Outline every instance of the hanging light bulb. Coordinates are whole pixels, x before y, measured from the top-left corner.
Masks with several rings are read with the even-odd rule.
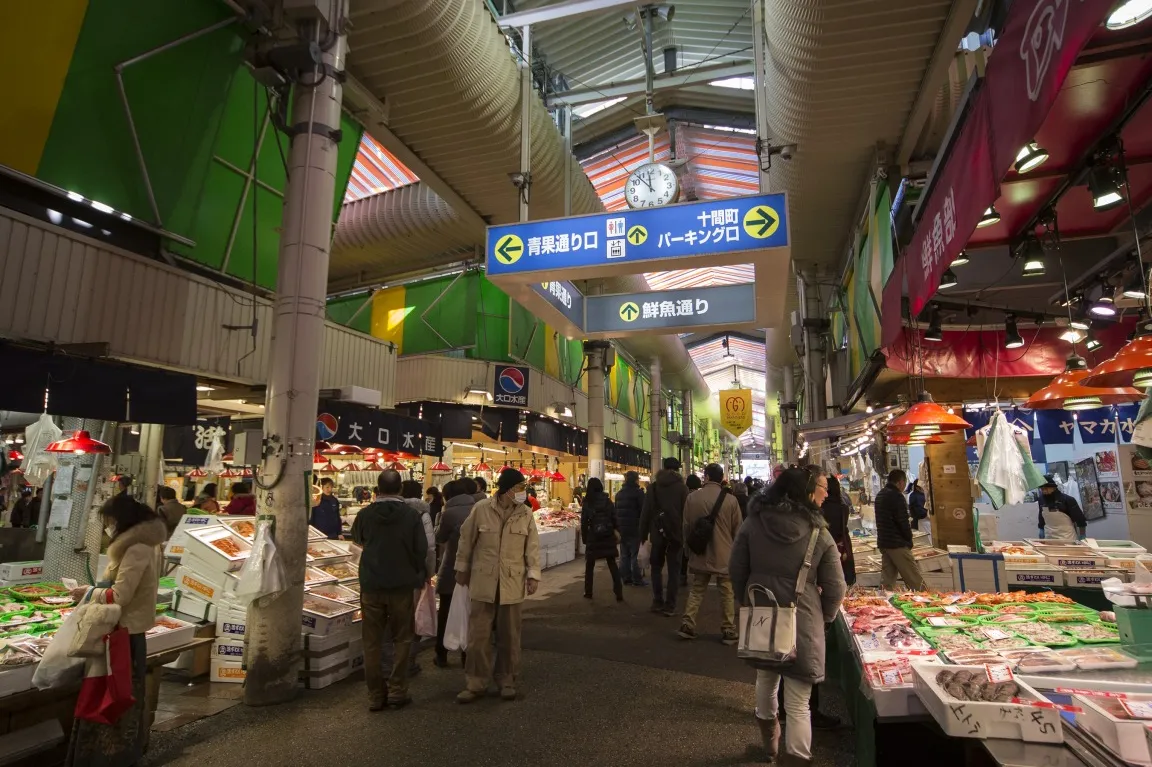
[[[1085,346],[1088,351],[1096,351],[1102,347],[1102,343],[1090,333],[1088,333],[1086,339]]]
[[[961,250],[959,254],[954,258],[950,265],[950,268],[966,265],[970,262],[970,258],[965,250]]]
[[[1005,324],[1005,332],[1006,336],[1004,348],[1009,349],[1015,349],[1023,346],[1024,342],[1017,329],[1017,322],[1014,316],[1009,315],[1006,319]]]
[[[1121,204],[1125,200],[1121,191],[1121,181],[1118,171],[1110,165],[1096,165],[1089,170],[1088,187],[1091,194],[1094,210],[1103,211],[1109,210]]]
[[[1075,344],[1083,340],[1085,336],[1084,332],[1075,328],[1069,327],[1060,335],[1060,339]]]
[[[941,277],[939,288],[941,290],[952,288],[959,284],[955,274],[949,268],[944,271]]]
[[[986,210],[977,224],[977,228],[984,228],[996,224],[1001,220],[1001,216],[994,206],[990,206]]]
[[[1038,145],[1036,141],[1031,141],[1023,147],[1017,155],[1014,167],[1018,174],[1024,174],[1038,167],[1046,161],[1049,157],[1049,153]]]
[[[1091,306],[1089,312],[1093,315],[1099,317],[1111,317],[1116,315],[1116,309],[1113,297],[1104,292]]]
[[[930,317],[929,326],[924,335],[924,341],[941,342],[943,339],[942,334],[940,313],[938,307],[934,306]]]
[[[1106,28],[1116,30],[1132,26],[1152,17],[1152,0],[1127,0],[1119,5],[1109,16],[1106,21]]]

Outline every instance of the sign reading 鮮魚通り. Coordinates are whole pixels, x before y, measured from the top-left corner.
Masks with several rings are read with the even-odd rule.
[[[547,220],[489,227],[487,241],[487,273],[494,276],[512,275],[543,270],[579,269],[634,261],[639,262],[784,247],[789,244],[786,199],[784,194],[771,194]]]
[[[493,398],[494,404],[521,407],[526,407],[528,403],[530,369],[526,367],[500,365],[496,365],[494,375],[494,387]]]
[[[748,283],[739,285],[717,286],[637,293],[585,297],[586,316],[583,327],[586,333],[622,332],[717,325],[731,325],[755,321],[755,284]]]

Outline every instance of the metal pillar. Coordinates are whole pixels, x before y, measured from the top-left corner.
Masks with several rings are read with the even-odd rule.
[[[661,423],[665,416],[662,394],[661,369],[660,358],[653,358],[650,365],[651,383],[650,427],[651,431],[651,473],[654,481],[657,472],[662,468],[661,447],[662,442]]]
[[[562,109],[563,113],[564,143],[564,215],[569,217],[572,213],[573,165],[575,161],[573,154],[572,121],[572,106],[566,104]]]
[[[609,345],[607,341],[586,341],[584,347],[588,380],[588,423],[587,427],[588,447],[588,478],[604,479],[604,424],[605,402],[605,374],[604,367],[605,351]]]
[[[688,474],[693,472],[693,446],[692,442],[694,431],[692,391],[687,389],[682,391],[682,417],[681,430],[682,436],[686,443],[681,449],[681,462]]]
[[[531,44],[531,26],[524,26],[521,31],[522,52],[521,71],[521,130],[520,169],[524,176],[519,202],[519,222],[527,222],[529,217],[529,195],[531,184],[531,115],[532,93]]]
[[[819,289],[810,273],[797,276],[797,289],[802,321],[804,345],[805,352],[802,360],[804,372],[805,423],[826,419],[826,387],[823,348],[818,324],[821,319],[821,309]]]
[[[346,48],[346,18],[332,19],[332,42],[321,56],[325,69],[304,73],[296,87],[292,123],[295,128],[291,144],[278,267],[277,293],[274,311],[273,340],[264,429],[264,464],[257,474],[258,514],[272,516],[277,551],[290,584],[285,591],[256,601],[249,607],[246,654],[247,676],[243,699],[250,705],[275,704],[289,700],[296,695],[301,643],[300,625],[313,450],[325,308],[338,147],[329,130],[339,127]],[[314,29],[316,41],[328,38],[328,29]],[[346,4],[338,4],[341,13],[347,14]]]
[[[795,407],[796,398],[795,393],[795,367],[789,364],[783,368],[783,401],[781,405],[782,433],[782,445],[781,454],[784,462],[791,461],[794,450],[793,445],[797,414]]]
[[[766,70],[764,8],[764,0],[751,0],[752,10],[753,62],[754,60],[753,87],[755,105],[757,140],[759,145],[766,146],[769,141],[770,131],[767,115],[767,97],[764,84]],[[764,169],[764,163],[760,163],[759,176],[759,188],[761,193],[771,192],[769,175]]]

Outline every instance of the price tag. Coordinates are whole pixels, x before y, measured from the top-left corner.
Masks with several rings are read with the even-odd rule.
[[[1152,720],[1152,701],[1148,700],[1135,700],[1130,698],[1126,698],[1119,701],[1127,713],[1134,719],[1148,720]]]
[[[901,685],[905,683],[903,674],[897,669],[886,669],[880,673],[881,685],[888,686]]]
[[[881,646],[880,641],[874,636],[870,636],[866,637],[858,637],[858,644],[862,652],[863,651],[868,651],[879,650]]]
[[[1040,708],[1051,709],[1073,713],[1083,713],[1083,709],[1079,707],[1057,704],[1046,701],[1040,701],[1015,697],[1010,699],[1010,703],[1036,708]]]
[[[1066,688],[1060,687],[1055,689],[1055,692],[1062,694],[1104,697],[1118,699],[1122,700],[1127,698],[1127,694],[1074,688]]]
[[[953,614],[958,614],[961,612],[962,608],[958,606],[954,605],[948,605],[943,608],[946,613]]]
[[[1000,683],[1012,681],[1014,678],[1009,666],[1002,664],[985,664],[986,672],[989,682],[998,684]]]
[[[1008,639],[1012,637],[1011,634],[1000,629],[991,627],[987,627],[982,630],[983,632],[988,639],[995,641]]]
[[[895,650],[896,654],[900,655],[917,656],[934,656],[937,654],[937,650],[931,649],[933,650]]]
[[[911,601],[924,604],[930,603],[932,600],[931,598],[919,595],[915,595],[911,597]]]

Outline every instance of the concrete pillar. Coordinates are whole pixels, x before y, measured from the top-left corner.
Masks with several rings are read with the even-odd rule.
[[[38,539],[45,540],[44,581],[57,581],[66,576],[84,584],[94,583],[101,575],[97,569],[103,523],[96,517],[94,507],[112,492],[102,475],[107,466],[107,457],[99,454],[84,455],[58,454],[58,470],[42,503],[40,528]],[[70,417],[63,419],[62,427],[65,436],[78,429],[87,430],[93,438],[108,443],[112,429],[108,422]],[[59,500],[70,509],[65,525],[58,519],[50,525],[53,500]],[[66,473],[71,472],[71,482],[62,482],[61,471]]]
[[[651,460],[651,474],[654,480],[656,474],[662,467],[661,444],[662,446],[661,423],[665,416],[662,394],[661,368],[659,358],[653,358],[650,365],[651,383],[650,398]]]
[[[138,495],[143,502],[151,506],[155,502],[157,490],[163,479],[163,448],[164,426],[159,424],[141,424],[139,451],[141,458],[141,475],[137,480]]]
[[[681,429],[682,435],[687,443],[681,448],[681,462],[687,474],[693,473],[693,447],[692,442],[694,435],[693,407],[692,394],[691,390],[682,390],[682,418]]]
[[[256,476],[258,513],[273,515],[276,547],[290,586],[284,591],[253,603],[249,609],[246,654],[247,676],[243,699],[250,705],[275,704],[289,700],[296,695],[301,643],[300,623],[303,598],[302,573],[304,569],[311,486],[312,461],[323,333],[338,146],[328,131],[340,126],[342,90],[338,74],[345,68],[346,36],[338,31],[322,55],[326,71],[303,72],[296,88],[291,124],[296,127],[290,146],[288,183],[281,232],[271,360],[264,425],[264,461]],[[327,28],[308,34],[319,40],[329,39]],[[344,30],[346,19],[331,19],[333,30]]]
[[[604,354],[609,345],[607,341],[585,341],[584,346],[588,379],[588,477],[604,478],[604,434],[605,388]]]

